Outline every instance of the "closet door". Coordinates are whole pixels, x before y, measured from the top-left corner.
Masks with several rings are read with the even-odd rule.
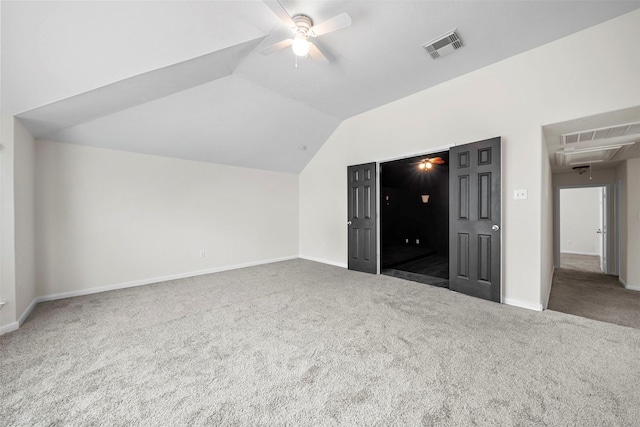
[[[501,302],[501,144],[500,137],[454,147],[450,151],[450,270],[449,285],[452,290],[492,301]]]

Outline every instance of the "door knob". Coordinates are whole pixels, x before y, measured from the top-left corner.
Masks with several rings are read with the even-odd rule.
[[[493,231],[497,231],[501,228],[499,226],[494,224],[494,226],[493,224],[491,228]]]
[[[595,232],[598,234],[601,234],[602,233],[601,229],[599,229]]]
[[[352,221],[348,221],[347,224],[347,225],[351,225],[352,223]]]

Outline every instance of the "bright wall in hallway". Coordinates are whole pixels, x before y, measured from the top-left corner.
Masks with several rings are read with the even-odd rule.
[[[37,276],[40,295],[51,295],[180,275],[196,274],[213,270],[298,256],[298,176],[287,174],[45,141],[38,141],[36,149],[37,171],[36,219],[38,248],[37,257]],[[200,257],[200,251],[205,251],[205,258]]]
[[[600,228],[601,214],[600,209],[602,187],[588,187],[586,188],[572,188],[560,190],[560,252],[587,255],[601,255],[600,235],[595,232]]]
[[[300,175],[300,251],[302,256],[335,264],[347,265],[347,198],[346,169],[348,165],[387,160],[435,151],[445,147],[501,136],[503,143],[503,186],[502,258],[504,302],[535,309],[541,309],[543,299],[541,282],[549,279],[550,271],[541,271],[541,248],[550,247],[550,233],[542,233],[542,211],[549,208],[542,205],[543,191],[548,191],[548,184],[543,187],[541,126],[640,104],[640,56],[632,54],[640,50],[640,10],[607,22],[460,77],[344,121]],[[513,191],[520,189],[528,189],[528,200],[513,200]],[[595,50],[602,55],[597,62],[592,59]]]
[[[555,199],[557,198],[559,189],[565,187],[605,186],[609,186],[612,196],[613,192],[613,186],[616,181],[616,169],[595,169],[590,173],[579,174],[576,172],[557,173],[552,175],[553,190]],[[554,256],[560,251],[559,243],[561,239],[559,235],[560,231],[559,216],[554,211],[554,240],[553,244]],[[609,262],[611,267],[616,261],[613,259],[615,252],[614,243],[614,239],[610,238],[608,242],[610,258]],[[609,197],[608,204],[610,219],[613,219],[613,197]],[[559,266],[559,259],[553,260],[557,269]],[[554,210],[558,210],[555,204],[560,202],[556,200],[554,202]]]

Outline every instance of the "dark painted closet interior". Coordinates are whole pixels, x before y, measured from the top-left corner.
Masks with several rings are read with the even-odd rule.
[[[380,221],[381,273],[448,288],[449,262],[449,151],[425,155],[382,163],[380,174]],[[436,160],[428,161],[440,157],[443,164]]]

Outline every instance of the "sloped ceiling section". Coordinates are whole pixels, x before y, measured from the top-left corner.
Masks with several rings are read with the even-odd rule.
[[[259,38],[192,59],[145,73],[28,111],[17,116],[36,138],[41,138],[54,133],[55,131],[112,114],[140,104],[148,102],[228,76],[243,58],[258,45],[262,38]]]
[[[234,75],[230,75],[196,87],[106,116],[102,118],[61,130],[49,136],[50,140],[71,142],[78,141],[86,145],[173,157],[295,173],[301,170],[338,125],[341,120],[311,108]],[[301,144],[308,148],[304,151],[297,149]]]
[[[353,25],[313,40],[332,62],[324,65],[303,57],[296,62],[289,49],[266,56],[259,54],[262,48],[291,35],[263,1],[129,1],[125,2],[1,1],[2,113],[17,116],[36,137],[70,143],[294,173],[299,173],[343,120],[638,8],[640,1],[506,1],[484,2],[421,1],[281,1],[290,14],[305,13],[318,23],[344,12],[351,16]],[[456,27],[465,45],[454,54],[434,60],[422,49],[422,43]]]

